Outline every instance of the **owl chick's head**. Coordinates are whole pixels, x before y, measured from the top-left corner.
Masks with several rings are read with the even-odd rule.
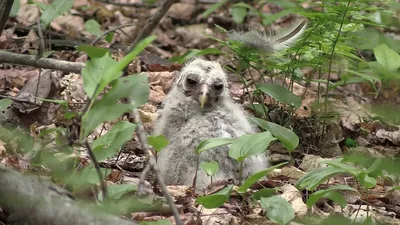
[[[226,75],[223,70],[221,66],[218,62],[204,60],[198,58],[191,61],[185,66],[183,68],[177,81],[177,86],[179,90],[183,92],[184,95],[191,98],[197,102],[201,108],[210,108],[218,103],[221,98],[228,95],[228,85]]]

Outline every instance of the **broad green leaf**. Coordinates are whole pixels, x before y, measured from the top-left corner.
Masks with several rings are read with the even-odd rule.
[[[133,50],[124,57],[117,63],[111,66],[111,67],[106,70],[104,76],[102,76],[102,84],[107,84],[113,80],[114,80],[121,76],[121,71],[137,56],[151,43],[158,37],[154,35],[152,35],[142,40],[137,44]],[[103,88],[105,87],[101,87],[101,91]]]
[[[296,183],[296,187],[300,190],[306,189],[311,191],[314,190],[322,183],[332,177],[333,177],[338,174],[345,173],[345,171],[339,168],[331,167],[322,167],[314,170],[308,173],[297,181]]]
[[[231,11],[232,19],[238,24],[244,23],[243,22],[247,14],[248,9],[244,7],[240,6],[234,6],[231,9]]]
[[[200,168],[201,168],[205,171],[208,176],[214,176],[219,168],[219,164],[215,161],[210,161],[212,162],[204,162],[200,164]]]
[[[286,164],[288,162],[283,162],[285,163],[281,163],[268,168],[268,169],[257,172],[248,177],[244,182],[243,185],[240,186],[237,191],[240,193],[243,193],[247,191],[247,189],[251,187],[251,186],[262,178],[264,177],[273,170],[280,167],[281,166]]]
[[[131,104],[125,104],[117,103],[118,100],[122,98],[130,98],[136,101],[136,105],[140,105],[146,102],[148,98],[149,88],[148,80],[147,76],[143,75],[130,75],[132,76],[122,77],[113,82],[111,90],[105,94],[101,100],[94,102],[92,106],[83,118],[83,135],[87,135],[95,128],[102,123],[106,121],[110,121],[115,119],[132,109],[135,106]]]
[[[4,98],[5,99],[0,99],[0,110],[4,110],[8,108],[10,105],[11,107],[12,101],[12,100]]]
[[[223,0],[219,1],[210,6],[208,9],[203,12],[201,16],[204,17],[208,17],[208,16],[219,8],[227,2],[229,0]]]
[[[400,190],[400,186],[396,186],[398,187],[395,187],[389,190],[390,191]]]
[[[99,58],[103,57],[106,53],[110,53],[108,49],[93,46],[89,45],[81,45],[76,47],[76,48],[78,51],[82,51],[86,53],[89,57],[93,59],[94,58]]]
[[[375,85],[376,82],[380,82],[380,78],[376,75],[372,75],[368,74],[355,71],[347,69],[345,69],[345,71],[360,77],[368,81],[373,85]]]
[[[17,15],[18,10],[19,12],[20,6],[20,1],[13,1],[13,4],[10,12],[9,17],[16,17]]]
[[[103,33],[100,25],[97,21],[93,19],[89,19],[89,20],[85,22],[84,26],[87,31],[91,34],[97,37],[101,36]]]
[[[210,139],[206,139],[200,142],[195,151],[198,155],[199,154],[202,152],[216,147],[228,145],[234,142],[236,140],[232,138],[212,138]]]
[[[271,132],[273,136],[277,138],[285,147],[287,149],[290,151],[294,150],[297,147],[299,143],[299,139],[297,135],[292,131],[286,128],[275,123],[270,122],[254,117],[250,118],[259,126],[265,130],[267,130]]]
[[[138,223],[141,225],[172,225],[171,222],[167,219],[161,219],[163,220],[153,221],[149,221]]]
[[[235,159],[240,162],[247,158],[251,156],[263,154],[267,149],[271,141],[272,141],[276,140],[269,131],[264,132],[252,134],[247,134],[243,135],[233,142],[229,150],[229,156]]]
[[[276,193],[277,189],[273,188],[265,188],[261,189],[251,195],[251,198],[256,201],[260,200],[262,197],[265,198],[273,196]]]
[[[120,198],[125,194],[128,193],[137,191],[137,186],[130,184],[112,184],[107,186],[108,194],[110,199],[112,199],[116,200]],[[103,194],[99,193],[99,200],[102,201],[102,195]]]
[[[83,77],[84,85],[84,89],[86,94],[93,99],[98,96],[96,95],[95,94],[97,88],[97,93],[101,92],[103,90],[101,86],[105,86],[106,84],[101,85],[100,83],[102,78],[104,75],[107,68],[111,67],[116,64],[116,61],[111,58],[109,54],[104,54],[103,56],[98,58],[94,58],[91,60],[86,62],[86,66],[82,69],[81,74]],[[119,73],[121,73],[120,70]]]
[[[80,172],[73,174],[71,174],[71,178],[68,179],[69,184],[71,184],[74,188],[74,190],[87,187],[94,184],[99,184],[99,177],[97,172],[92,163],[83,168]],[[112,171],[111,169],[104,168],[100,168],[101,173],[103,178],[107,177]]]
[[[342,208],[346,206],[344,205],[343,204],[343,196],[337,192],[335,191],[340,190],[356,191],[356,190],[348,186],[344,185],[335,185],[337,186],[332,186],[327,189],[317,191],[310,195],[306,203],[307,207],[312,207],[319,199],[324,198],[328,198],[338,203]],[[333,194],[328,195],[328,193],[332,193],[330,192],[334,192],[340,195],[341,195],[341,197],[337,197],[336,194],[331,195]],[[347,204],[346,200],[344,203]]]
[[[271,221],[279,224],[280,225],[284,225],[289,223],[295,216],[294,211],[291,205],[283,198],[279,196],[274,196],[266,198],[261,198],[260,203],[261,207],[266,211],[267,215],[267,216]]]
[[[398,69],[400,66],[400,55],[393,50],[389,48],[386,44],[382,44],[374,48],[374,54],[379,64],[384,68],[390,71],[392,71]]]
[[[367,174],[366,175],[365,171],[361,171],[356,177],[356,178],[359,182],[361,186],[368,189],[372,188],[376,186],[376,182],[377,182],[375,178],[371,177]]]
[[[111,121],[116,119],[123,115],[125,113],[130,111],[134,106],[130,104],[122,104],[118,103],[111,106],[113,108],[105,107],[100,102],[99,104],[95,104],[88,112],[83,122],[83,128],[84,132],[83,135],[86,136],[94,129],[99,125],[104,122],[107,121]]]
[[[152,146],[156,152],[159,152],[169,144],[169,142],[163,135],[160,135],[156,136],[148,136],[147,138],[148,144]]]
[[[204,207],[208,209],[217,208],[224,204],[229,198],[233,187],[233,185],[230,185],[218,192],[207,196],[199,197],[196,199],[196,203],[203,205]]]
[[[73,3],[73,1],[69,0],[56,0],[46,7],[45,8],[42,13],[41,18],[40,18],[44,26],[45,27],[46,27],[59,16],[63,13],[68,11],[72,7]]]
[[[377,176],[382,175],[382,173],[385,169],[385,162],[383,158],[376,158],[372,165],[366,170],[365,169],[365,173],[372,177],[379,177]]]
[[[331,166],[334,167],[341,169],[346,172],[350,174],[355,177],[358,175],[359,170],[355,167],[351,165],[343,163],[342,162],[343,159],[342,158],[338,158],[336,159],[328,160],[324,160],[319,163],[324,164],[326,164]]]
[[[92,148],[97,160],[101,161],[116,154],[120,149],[124,143],[131,139],[134,132],[136,128],[136,125],[132,123],[124,121],[119,121],[113,126],[111,130],[104,135],[95,140],[92,144]]]
[[[257,89],[267,94],[276,100],[284,104],[286,104],[292,107],[299,108],[300,108],[301,104],[301,97],[295,95],[287,89],[279,85],[275,84],[260,84],[256,85]]]
[[[269,110],[267,106],[260,104],[248,104],[250,105],[246,105],[246,107],[251,109],[255,111],[262,116],[266,116],[266,112],[267,114]]]

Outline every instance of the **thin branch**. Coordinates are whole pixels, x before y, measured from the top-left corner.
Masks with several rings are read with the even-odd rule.
[[[173,3],[174,3],[178,0],[164,0],[158,9],[148,20],[142,31],[139,33],[134,41],[130,46],[127,51],[127,53],[131,52],[138,43],[143,39],[150,35],[152,32],[169,9]]]
[[[143,126],[138,110],[135,106],[132,111],[133,119],[135,123],[137,126],[137,135],[140,142],[148,159],[148,164],[154,173],[161,190],[167,201],[167,202],[171,208],[173,214],[177,225],[184,225],[184,224],[179,215],[179,213],[172,197],[169,193],[163,180],[160,174],[160,172],[158,166],[156,165],[155,158],[147,141],[147,137],[146,132]],[[133,100],[131,100],[133,105],[134,104],[135,104]],[[141,176],[146,176],[142,174]]]
[[[100,169],[100,166],[97,160],[96,159],[92,149],[88,141],[86,140],[84,140],[84,143],[83,143],[87,149],[89,155],[94,165],[99,178],[100,185],[102,190],[103,200],[104,201],[108,201],[108,194],[107,187],[103,178],[103,176]]]
[[[31,102],[30,100],[19,99],[11,96],[8,96],[0,95],[0,98],[3,99],[9,99],[15,102],[24,103],[30,104],[38,106],[41,106],[41,104],[35,102]],[[36,101],[36,98],[35,99]]]
[[[72,62],[47,58],[36,59],[36,56],[32,55],[18,54],[4,51],[0,51],[0,63],[6,63],[23,65],[46,69],[56,70],[71,73],[69,72],[77,73],[81,74],[81,69],[85,67],[85,63],[76,62]]]
[[[109,30],[105,32],[94,40],[92,41],[91,45],[95,45],[96,43],[97,42],[105,36],[110,33],[117,30],[125,27],[137,25],[135,24],[129,23],[131,24],[126,24],[118,26]]]

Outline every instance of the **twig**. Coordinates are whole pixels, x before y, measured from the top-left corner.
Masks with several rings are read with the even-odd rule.
[[[112,32],[125,27],[132,26],[136,25],[137,24],[132,24],[132,23],[130,24],[126,24],[118,26],[109,30],[108,30],[94,40],[92,41],[91,45],[95,45],[96,43],[97,42],[102,38],[111,32]]]
[[[14,0],[5,0],[0,2],[0,36],[5,26],[8,19],[8,16],[11,10]]]
[[[81,69],[85,67],[85,63],[76,62],[72,62],[47,58],[36,59],[36,56],[32,55],[18,54],[4,51],[0,51],[0,63],[6,63],[24,65],[31,66],[39,68],[55,70],[66,72],[81,73]]]
[[[134,121],[137,126],[137,135],[140,142],[148,159],[148,164],[154,173],[161,190],[167,201],[167,202],[171,208],[173,214],[177,225],[184,225],[179,215],[179,213],[173,199],[170,194],[169,194],[165,184],[160,174],[160,172],[158,166],[157,166],[155,161],[154,156],[149,145],[148,145],[146,132],[144,128],[137,108],[135,106],[132,111],[133,119]],[[132,105],[136,103],[132,100],[131,99]],[[141,177],[147,175],[142,173]]]
[[[143,39],[150,35],[152,32],[169,9],[173,3],[174,3],[178,0],[164,0],[158,9],[148,20],[142,31],[139,33],[134,41],[130,46],[127,51],[127,53],[131,52],[137,44],[138,43]]]
[[[31,100],[26,100],[20,99],[10,96],[8,96],[0,95],[0,98],[3,99],[9,99],[15,102],[24,103],[30,104],[38,106],[41,106],[41,104],[34,102],[29,101]]]
[[[100,185],[102,190],[103,200],[104,201],[108,201],[108,196],[107,187],[105,184],[105,180],[104,182],[103,176],[100,169],[100,166],[97,160],[96,159],[91,147],[87,140],[84,140],[83,144],[84,144],[87,149],[89,155],[94,165],[99,178]]]
[[[118,2],[107,0],[95,0],[98,2],[109,4],[120,6],[134,7],[143,8],[155,8],[158,6],[153,4],[153,5],[142,3],[128,3]]]

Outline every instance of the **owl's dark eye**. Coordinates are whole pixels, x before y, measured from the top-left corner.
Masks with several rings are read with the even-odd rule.
[[[186,82],[191,85],[196,85],[198,83],[197,79],[191,77],[187,77]]]
[[[224,86],[222,82],[215,82],[213,85],[215,90],[221,90],[223,87]]]

